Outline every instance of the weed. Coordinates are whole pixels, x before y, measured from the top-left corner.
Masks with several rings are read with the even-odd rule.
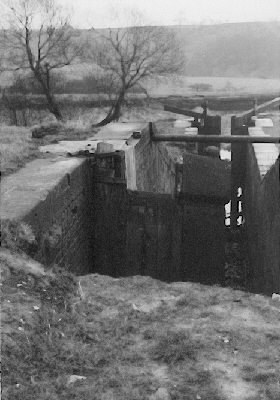
[[[147,329],[143,332],[143,336],[144,340],[148,340],[155,339],[156,335],[157,334],[155,329],[147,328],[149,329]]]
[[[2,340],[3,380],[3,398],[8,399],[57,399],[56,381],[59,377],[63,377],[72,372],[75,365],[68,362],[71,353],[68,343],[71,338],[69,328],[77,323],[77,316],[68,312],[70,299],[76,291],[76,286],[73,278],[65,273],[58,273],[42,278],[35,277],[31,278],[22,272],[13,271],[9,277],[3,283],[2,289],[5,294],[5,300],[9,302],[4,304],[2,310],[6,315],[9,311],[6,305],[14,303],[16,312],[14,316],[15,324],[20,325],[17,330],[16,326],[11,332],[4,335]],[[25,310],[32,309],[32,304],[37,306],[32,310],[32,316],[22,315]],[[17,304],[17,299],[20,294],[21,305]]]
[[[1,245],[3,248],[7,248],[14,251],[23,251],[29,254],[33,254],[37,249],[37,244],[35,236],[30,226],[22,221],[18,221],[2,220],[1,223]]]
[[[279,400],[280,396],[280,390],[279,383],[277,386],[273,385],[268,385],[267,389],[266,390],[266,394],[268,399],[271,400]]]
[[[164,362],[168,364],[172,364],[189,359],[195,360],[197,353],[197,344],[194,343],[191,338],[190,335],[183,330],[175,331],[169,330],[165,333],[160,335],[156,339],[156,343],[152,349],[152,359]]]
[[[280,340],[280,334],[276,333],[274,333],[268,332],[267,334],[266,332],[266,336],[269,340],[270,338],[270,341],[275,341]]]
[[[259,372],[252,376],[252,381],[257,383],[261,383],[261,384],[265,383],[269,381],[275,381],[276,377],[275,371],[261,371],[263,372]]]
[[[194,297],[194,293],[189,293],[181,296],[176,302],[176,306],[181,307],[196,307],[200,305],[200,299],[198,299],[195,295]]]

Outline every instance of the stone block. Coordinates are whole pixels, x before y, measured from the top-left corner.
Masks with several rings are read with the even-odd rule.
[[[103,142],[100,142],[97,144],[96,153],[100,154],[101,153],[109,153],[114,152],[114,148],[112,144],[107,143]]]

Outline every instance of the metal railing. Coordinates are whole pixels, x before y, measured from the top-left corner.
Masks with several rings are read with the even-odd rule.
[[[203,142],[212,143],[280,143],[280,136],[273,136],[275,137],[264,135],[266,136],[251,136],[253,135],[248,136],[238,135],[225,136],[217,135],[186,135],[188,134],[176,135],[152,134],[151,138],[153,142],[154,141],[158,141],[163,142],[161,141],[184,142],[192,142],[205,143]]]

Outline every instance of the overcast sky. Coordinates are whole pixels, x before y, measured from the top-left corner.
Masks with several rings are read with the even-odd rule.
[[[96,28],[122,26],[129,24],[127,17],[121,16],[117,18],[114,10],[118,9],[122,11],[128,9],[138,11],[142,14],[142,22],[157,25],[163,25],[208,23],[231,22],[256,21],[280,21],[280,0],[58,0],[62,5],[67,7],[70,12],[73,24],[77,27],[94,27]]]

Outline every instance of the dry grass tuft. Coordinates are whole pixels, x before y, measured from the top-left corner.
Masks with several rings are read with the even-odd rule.
[[[0,146],[1,168],[1,172],[3,176],[15,171],[24,165],[28,161],[33,159],[39,156],[38,143],[31,139],[31,132],[29,129],[21,127],[16,127],[0,126]]]
[[[194,342],[190,335],[184,330],[177,330],[175,331],[170,330],[160,335],[156,339],[156,343],[152,350],[152,357],[154,360],[161,361],[167,364],[172,364],[177,363],[181,361],[186,361],[189,359],[193,360],[196,358],[197,350],[197,346]]]

